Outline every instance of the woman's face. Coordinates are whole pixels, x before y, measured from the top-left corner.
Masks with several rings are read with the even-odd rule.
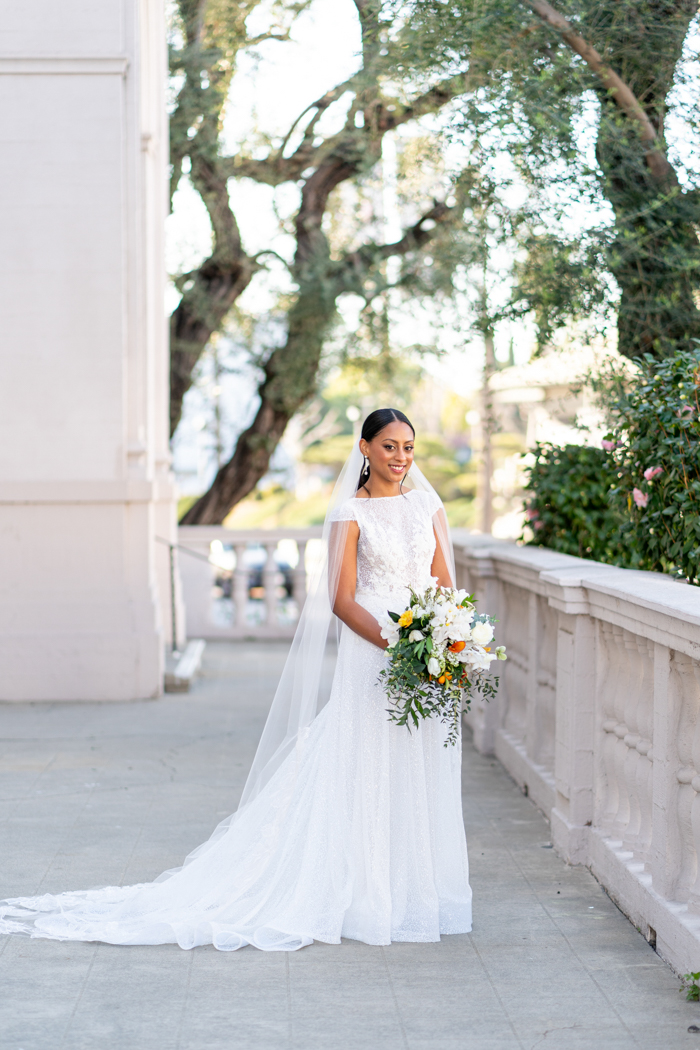
[[[408,425],[398,420],[389,424],[370,441],[360,440],[360,450],[369,460],[372,477],[395,482],[399,482],[405,477],[413,462],[414,454],[414,434]]]

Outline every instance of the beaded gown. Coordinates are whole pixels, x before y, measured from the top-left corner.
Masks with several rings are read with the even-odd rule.
[[[189,856],[182,867],[150,883],[9,900],[0,904],[0,933],[24,933],[36,937],[140,945],[176,943],[184,949],[210,943],[220,950],[233,950],[248,944],[264,950],[296,950],[317,940],[337,944],[343,936],[379,946],[395,941],[427,942],[471,930],[471,894],[460,791],[461,748],[444,745],[446,729],[438,720],[426,720],[413,733],[388,721],[387,699],[377,678],[387,658],[381,650],[343,626],[330,698],[261,793],[226,826]],[[420,590],[428,586],[436,544],[432,519],[440,504],[435,494],[411,490],[405,496],[348,500],[335,511],[334,520],[359,523],[356,601],[376,616],[406,607],[409,584]]]

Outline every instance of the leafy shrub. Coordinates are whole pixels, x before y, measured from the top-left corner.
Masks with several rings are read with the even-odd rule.
[[[698,585],[700,579],[700,351],[677,351],[674,355],[658,361],[648,355],[638,361],[641,376],[632,390],[625,390],[622,382],[609,386],[608,403],[615,423],[604,444],[614,447],[613,455],[618,465],[618,481],[612,492],[613,504],[627,517],[622,537],[634,551],[642,568],[672,573]]]
[[[595,383],[613,424],[600,449],[583,446],[539,444],[535,451],[536,461],[528,470],[526,513],[534,535],[530,542],[564,552],[613,564],[669,573],[700,585],[700,350],[678,352],[659,361],[649,355],[637,360],[639,372],[633,387],[620,374],[608,373]]]
[[[619,481],[617,464],[609,451],[588,446],[568,445],[562,447],[547,443],[538,443],[534,451],[535,461],[527,470],[526,497],[526,515],[533,533],[531,543],[576,556],[627,566],[632,564],[629,553],[620,546],[622,529],[628,519],[611,501],[612,491]]]

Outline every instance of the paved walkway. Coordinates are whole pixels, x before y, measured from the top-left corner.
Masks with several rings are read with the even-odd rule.
[[[700,1006],[683,1001],[677,980],[584,869],[564,866],[548,845],[548,824],[495,761],[480,756],[465,744],[464,802],[475,898],[474,934],[446,937],[440,944],[375,947],[348,941],[339,947],[316,944],[297,953],[263,953],[249,947],[229,955],[204,947],[186,953],[175,946],[127,947],[0,938],[0,1047],[4,1050],[373,1050],[555,1050],[700,1049],[700,1035],[687,1034],[688,1025],[700,1022]],[[192,694],[133,704],[43,704],[0,707],[0,897],[149,879],[180,861],[236,803],[284,656],[284,644],[212,644],[207,648],[205,675]]]

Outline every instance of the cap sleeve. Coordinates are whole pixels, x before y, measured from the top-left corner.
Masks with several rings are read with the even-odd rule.
[[[442,508],[442,501],[435,491],[429,491],[424,494],[428,507],[431,518],[436,512]]]
[[[351,521],[357,521],[356,507],[354,505],[356,501],[351,498],[338,506],[332,513],[329,520],[332,522]]]

